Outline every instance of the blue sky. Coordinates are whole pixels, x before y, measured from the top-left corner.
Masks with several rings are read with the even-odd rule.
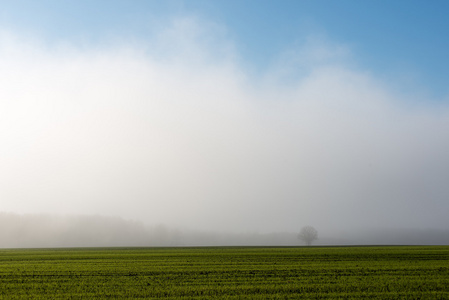
[[[173,1],[18,1],[2,1],[0,13],[0,146],[0,211],[19,213],[90,214],[110,215],[184,228],[245,232],[294,231],[308,223],[329,234],[356,228],[448,228],[449,162],[449,61],[447,57],[449,26],[448,1],[269,1],[265,0]]]
[[[439,99],[448,95],[449,63],[446,52],[449,47],[449,21],[447,17],[449,6],[447,1],[350,1],[297,1],[293,0],[275,1],[266,0],[254,1],[221,0],[215,1],[196,0],[190,1],[124,1],[120,0],[106,1],[20,1],[3,1],[0,23],[4,27],[25,33],[42,37],[51,42],[64,41],[98,43],[103,43],[112,37],[135,38],[144,40],[154,32],[155,23],[160,23],[179,16],[193,16],[218,24],[224,28],[227,36],[234,44],[241,59],[256,71],[262,71],[285,50],[304,43],[308,36],[317,35],[336,43],[347,45],[353,53],[353,58],[359,67],[374,73],[390,82],[398,77],[397,87],[405,90],[412,85],[418,85],[433,98]]]

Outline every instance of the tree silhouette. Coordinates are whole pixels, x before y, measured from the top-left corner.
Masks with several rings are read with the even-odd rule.
[[[305,243],[308,246],[310,246],[314,240],[318,239],[318,233],[316,229],[314,227],[310,226],[306,226],[302,228],[301,229],[298,235],[298,239]]]

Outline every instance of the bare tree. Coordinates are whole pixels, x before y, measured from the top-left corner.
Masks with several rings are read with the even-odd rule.
[[[298,235],[298,239],[305,243],[308,246],[310,246],[314,240],[318,239],[318,233],[316,229],[314,227],[310,226],[306,226],[302,228],[301,229]]]

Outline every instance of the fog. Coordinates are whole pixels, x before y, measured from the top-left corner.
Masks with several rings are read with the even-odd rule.
[[[449,99],[428,99],[424,87],[412,86],[406,93],[392,81],[371,73],[355,63],[355,55],[344,45],[313,38],[303,45],[285,51],[270,68],[257,74],[245,65],[229,39],[217,28],[206,29],[196,20],[182,19],[176,21],[147,41],[113,39],[97,46],[51,43],[4,30],[0,35],[0,204],[2,228],[3,246],[65,246],[88,245],[152,245],[147,238],[154,228],[166,228],[171,234],[159,239],[171,239],[176,231],[185,239],[153,244],[241,244],[238,239],[259,243],[296,244],[295,235],[303,225],[313,225],[329,243],[352,243],[356,235],[359,242],[370,243],[367,233],[374,229],[371,241],[393,243],[376,237],[379,232],[441,232],[441,237],[427,243],[447,243],[449,179]],[[54,236],[78,231],[82,238],[64,239]],[[40,226],[24,226],[26,233],[20,232],[17,221]],[[87,228],[97,226],[100,232],[94,238]],[[413,238],[404,238],[403,243],[415,243]],[[104,242],[96,237],[110,234]]]
[[[206,230],[193,230],[172,228],[161,224],[149,226],[143,223],[118,217],[112,217],[97,215],[67,215],[27,214],[23,215],[8,213],[0,213],[0,248],[28,248],[93,247],[175,247],[198,246],[304,246],[295,232],[273,232],[269,233],[247,232],[232,233]],[[385,228],[360,231],[342,232],[330,235],[326,232],[312,243],[318,246],[356,245],[447,245],[449,240],[449,230],[397,229]]]

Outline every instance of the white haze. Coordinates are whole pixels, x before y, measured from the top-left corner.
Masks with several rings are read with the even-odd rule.
[[[250,232],[293,232],[308,224],[329,235],[375,228],[449,228],[449,183],[449,110],[447,103],[407,97],[418,87],[412,87],[407,96],[392,91],[393,82],[386,83],[367,71],[353,66],[350,51],[339,45],[313,42],[284,56],[273,68],[260,75],[252,75],[220,29],[203,30],[201,22],[188,20],[177,20],[146,42],[123,40],[94,47],[67,43],[51,44],[4,32],[0,36],[0,211],[22,214],[57,214],[118,216],[147,224],[165,224],[174,228],[241,233]]]

